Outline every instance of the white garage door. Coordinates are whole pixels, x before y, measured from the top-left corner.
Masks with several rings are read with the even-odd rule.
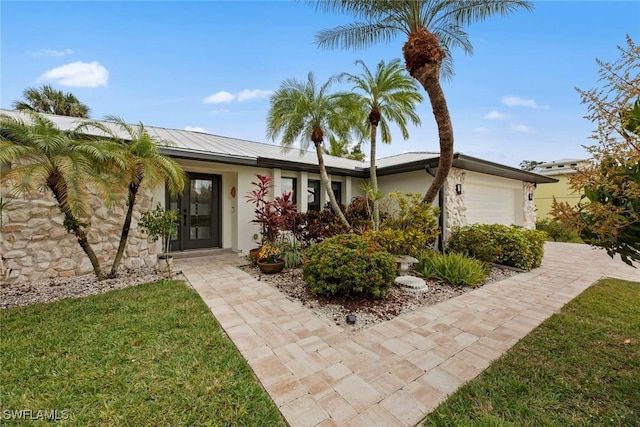
[[[521,225],[522,220],[516,216],[516,212],[522,214],[522,210],[517,208],[517,203],[516,190],[512,188],[473,184],[467,183],[465,186],[465,203],[467,208],[466,215],[468,224],[478,223],[491,224],[497,223],[507,225]]]

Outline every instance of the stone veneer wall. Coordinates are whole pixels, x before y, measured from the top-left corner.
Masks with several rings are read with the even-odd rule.
[[[50,193],[46,192],[18,198],[11,199],[8,208],[2,211],[2,225],[0,229],[0,253],[2,257],[0,264],[0,283],[15,283],[38,280],[47,278],[75,276],[94,272],[90,261],[73,236],[67,232],[63,226],[63,217]],[[109,270],[115,256],[126,211],[121,205],[107,208],[99,197],[92,194],[90,202],[90,211],[88,238],[104,270]],[[157,264],[156,243],[148,240],[146,236],[137,229],[137,222],[141,212],[152,209],[153,203],[153,192],[141,190],[138,195],[127,245],[121,266],[130,268],[153,267]]]
[[[466,209],[464,198],[465,180],[466,174],[463,169],[451,168],[445,184],[445,220],[446,228],[444,231],[444,240],[446,241],[449,237],[454,227],[467,225]],[[462,194],[460,195],[456,194],[456,184],[462,184]]]
[[[524,214],[523,223],[523,227],[527,229],[536,229],[536,219],[537,219],[535,203],[534,200],[529,201],[529,194],[534,194],[536,187],[534,183],[527,182],[523,182],[523,210]]]

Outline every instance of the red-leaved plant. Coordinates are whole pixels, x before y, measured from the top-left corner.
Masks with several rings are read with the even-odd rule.
[[[256,174],[258,180],[252,183],[256,188],[246,195],[247,202],[254,205],[255,220],[250,221],[261,226],[262,243],[275,244],[281,230],[293,230],[295,227],[295,221],[297,210],[295,203],[293,203],[291,192],[286,192],[273,200],[269,200],[269,196],[272,185],[272,178],[264,175]]]

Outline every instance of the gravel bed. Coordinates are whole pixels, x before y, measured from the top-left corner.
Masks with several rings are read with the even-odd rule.
[[[266,275],[261,274],[258,268],[248,265],[238,267],[246,272],[280,290],[291,300],[298,301],[308,308],[316,315],[325,319],[329,322],[342,327],[346,332],[356,332],[396,317],[401,314],[411,312],[418,308],[438,303],[472,290],[489,283],[502,280],[519,273],[517,270],[499,266],[493,266],[488,278],[479,285],[473,288],[468,286],[454,286],[434,280],[427,280],[428,291],[421,293],[409,293],[394,285],[389,295],[383,298],[376,298],[357,296],[340,296],[326,297],[319,295],[314,295],[303,280],[300,269],[285,270],[281,273]],[[347,314],[355,314],[356,322],[353,326],[346,323]]]
[[[35,303],[50,302],[67,298],[78,298],[102,293],[117,289],[121,289],[140,284],[159,280],[163,278],[155,273],[155,269],[124,269],[116,277],[99,281],[94,274],[90,274],[73,277],[60,277],[32,282],[4,285],[0,285],[0,309],[16,306],[28,305]]]

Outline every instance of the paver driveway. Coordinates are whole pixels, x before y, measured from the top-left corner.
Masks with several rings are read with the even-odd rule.
[[[297,302],[290,300],[274,288],[235,267],[245,261],[233,254],[176,261],[177,266],[211,309],[218,321],[246,359],[291,426],[413,426],[462,384],[472,379],[531,330],[602,276],[640,281],[640,271],[608,257],[604,251],[593,249],[586,245],[546,243],[545,257],[541,267],[483,287],[438,304],[422,308],[355,334],[343,334],[343,329],[319,318]]]

